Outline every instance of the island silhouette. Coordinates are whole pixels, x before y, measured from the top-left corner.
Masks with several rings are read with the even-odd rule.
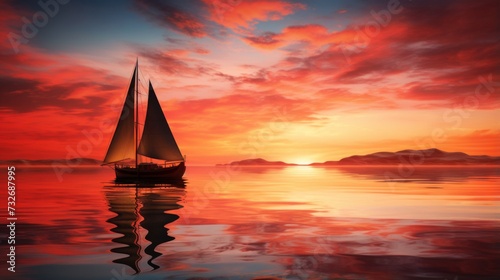
[[[403,164],[418,165],[440,165],[444,166],[449,165],[500,165],[500,157],[496,156],[480,155],[471,155],[461,152],[446,152],[435,148],[422,150],[412,150],[408,149],[395,152],[378,152],[365,155],[355,155],[343,158],[337,161],[332,160],[323,162],[319,162],[303,165],[310,166],[344,166],[395,165]],[[288,163],[281,161],[269,161],[259,158],[247,159],[224,164],[217,164],[220,166],[229,165],[252,166],[296,166],[300,164]]]

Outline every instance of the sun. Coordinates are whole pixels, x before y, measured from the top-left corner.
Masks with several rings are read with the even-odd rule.
[[[291,161],[291,162],[299,165],[308,165],[312,163],[314,161],[304,158],[300,158],[296,159]]]

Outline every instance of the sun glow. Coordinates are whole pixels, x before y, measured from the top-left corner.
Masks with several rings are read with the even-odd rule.
[[[313,163],[313,161],[308,159],[302,158],[298,158],[300,159],[291,160],[291,163],[294,163],[300,165],[308,165],[312,163]]]

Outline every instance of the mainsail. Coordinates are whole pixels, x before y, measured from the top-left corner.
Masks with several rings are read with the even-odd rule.
[[[185,161],[179,149],[159,103],[150,81],[149,85],[148,102],[147,112],[142,136],[138,150],[138,154],[157,159],[174,162],[177,161]]]
[[[120,161],[126,159],[134,159],[136,155],[136,151],[134,137],[134,92],[136,81],[137,72],[138,70],[136,65],[127,95],[125,101],[118,124],[104,160],[103,164]]]

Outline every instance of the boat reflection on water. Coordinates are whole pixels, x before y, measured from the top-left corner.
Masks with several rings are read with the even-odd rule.
[[[150,270],[155,270],[159,268],[153,261],[163,254],[156,250],[159,245],[176,239],[169,235],[166,225],[175,221],[180,217],[178,215],[165,212],[181,208],[182,206],[178,203],[185,194],[184,184],[164,184],[160,186],[152,184],[141,184],[130,188],[125,188],[122,186],[109,186],[104,189],[105,195],[109,208],[116,216],[107,220],[107,222],[116,226],[110,231],[122,235],[111,240],[119,246],[110,250],[110,252],[127,255],[116,259],[113,262],[126,265],[131,268],[137,273]]]

